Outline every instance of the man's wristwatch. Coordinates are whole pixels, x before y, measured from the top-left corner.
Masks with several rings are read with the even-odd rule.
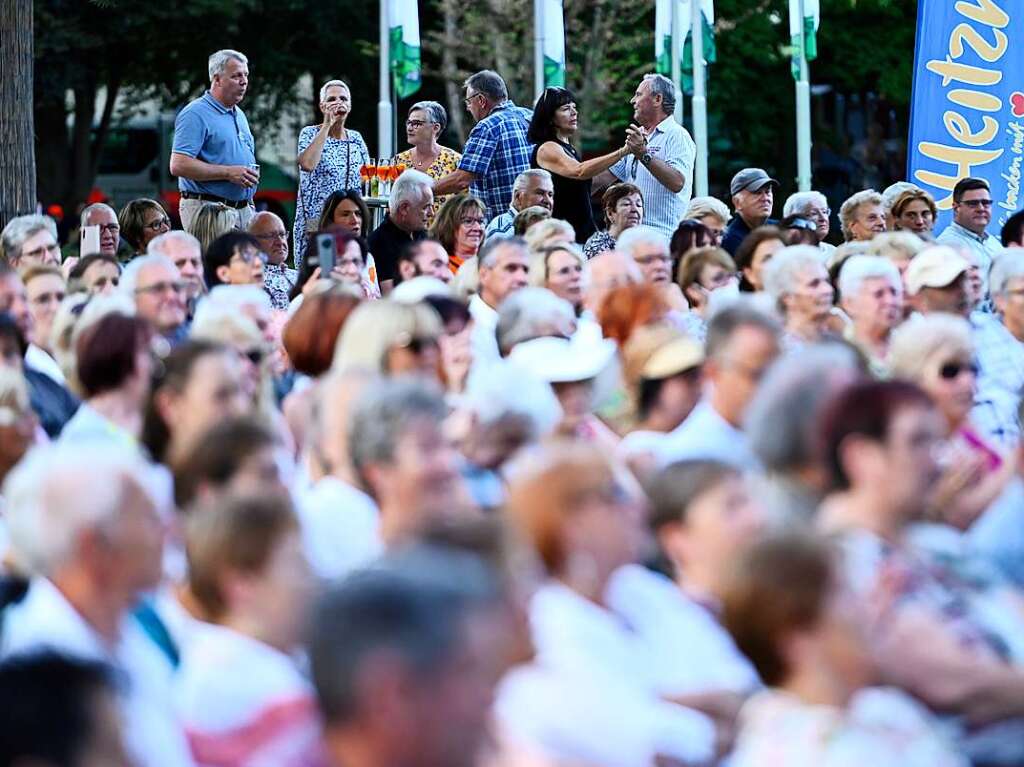
[[[640,163],[644,165],[645,167],[649,167],[654,157],[646,150],[639,158]]]

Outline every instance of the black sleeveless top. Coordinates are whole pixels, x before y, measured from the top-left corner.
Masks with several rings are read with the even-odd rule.
[[[577,243],[584,244],[596,230],[591,204],[591,193],[592,181],[569,179],[550,170],[553,179],[554,199],[552,217],[565,220],[571,224],[575,230]],[[571,144],[555,140],[567,155],[580,162],[582,158]],[[531,156],[531,168],[540,168],[537,157],[541,144],[533,148]]]

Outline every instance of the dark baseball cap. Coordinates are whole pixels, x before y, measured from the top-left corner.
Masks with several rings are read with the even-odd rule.
[[[734,195],[743,190],[756,192],[761,190],[767,184],[774,184],[777,189],[780,185],[776,179],[769,176],[763,169],[757,168],[745,168],[734,175],[730,187],[730,193]]]

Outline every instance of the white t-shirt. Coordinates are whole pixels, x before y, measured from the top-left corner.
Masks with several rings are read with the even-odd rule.
[[[335,579],[376,559],[384,551],[379,529],[379,510],[372,498],[357,488],[329,475],[321,479],[299,497],[297,506],[305,552],[314,572],[326,579]]]
[[[750,448],[747,436],[740,430],[728,422],[713,408],[708,400],[704,398],[694,409],[686,419],[661,442],[657,456],[658,465],[662,467],[679,460],[704,459],[722,461],[743,471],[758,470],[759,463]]]
[[[608,606],[633,628],[644,647],[644,655],[654,668],[656,690],[667,695],[680,695],[699,692],[728,691],[746,693],[760,686],[759,677],[750,662],[740,652],[728,633],[706,608],[688,599],[676,584],[664,576],[638,565],[628,565],[618,570],[610,581],[607,594]]]
[[[655,690],[655,679],[637,638],[613,613],[587,601],[559,583],[549,583],[536,592],[529,609],[536,655],[533,661],[511,671],[499,684],[494,711],[502,731],[513,741],[518,741],[560,763],[586,764],[595,767],[633,767],[652,765],[659,754],[683,762],[704,762],[713,755],[714,725],[704,714],[662,700]]]
[[[46,578],[37,578],[32,581],[28,594],[5,615],[2,653],[3,657],[48,648],[89,660],[105,662],[124,672],[128,681],[121,700],[125,724],[126,744],[136,763],[142,767],[181,767],[193,764],[180,722],[172,706],[171,697],[172,670],[169,661],[136,621],[126,616],[122,622],[119,645],[112,651],[55,586]]]
[[[211,624],[201,624],[184,653],[175,686],[175,699],[196,764],[223,767],[250,767],[309,766],[323,764],[320,726],[312,687],[300,673],[293,659],[275,648],[228,628]]]

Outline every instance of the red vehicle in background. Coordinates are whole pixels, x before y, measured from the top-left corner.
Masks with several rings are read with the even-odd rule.
[[[106,201],[118,210],[130,200],[140,197],[147,197],[158,200],[165,206],[177,225],[179,225],[178,211],[179,195],[177,179],[169,173],[168,166],[173,139],[174,115],[162,115],[154,118],[142,118],[111,126],[100,160],[94,188],[90,195],[90,201]],[[257,210],[269,210],[279,215],[290,229],[294,219],[297,187],[297,179],[277,165],[260,160],[261,168],[260,183],[254,198]]]

